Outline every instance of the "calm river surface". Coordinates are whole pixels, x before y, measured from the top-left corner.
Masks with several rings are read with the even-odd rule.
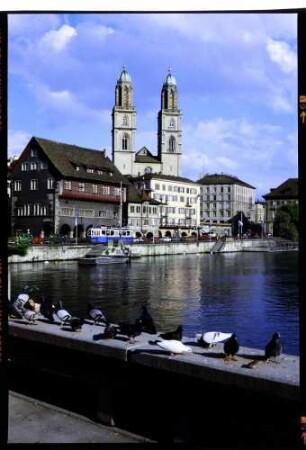
[[[133,260],[130,265],[115,265],[91,267],[78,266],[77,262],[35,263],[15,264],[11,265],[12,299],[27,285],[37,287],[54,302],[61,299],[64,305],[73,315],[86,316],[86,301],[95,301],[109,316],[112,322],[134,320],[140,313],[141,305],[147,305],[160,331],[173,330],[179,323],[183,324],[185,337],[194,338],[195,333],[205,331],[214,331],[235,332],[241,345],[263,349],[273,332],[280,331],[285,353],[299,354],[298,252],[258,253],[235,253],[168,256]]]

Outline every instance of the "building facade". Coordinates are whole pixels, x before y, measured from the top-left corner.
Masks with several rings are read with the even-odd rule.
[[[254,221],[255,217],[255,188],[247,183],[233,176],[220,173],[222,174],[207,174],[197,181],[201,186],[201,197],[200,206],[201,224],[204,226],[208,225],[226,225],[232,217],[241,212],[247,217],[249,221]]]
[[[200,185],[186,178],[165,175],[153,173],[146,173],[145,175],[132,178],[131,181],[137,190],[146,193],[147,197],[155,201],[161,208],[160,213],[159,222],[154,224],[162,230],[167,229],[172,230],[196,228],[200,226],[200,210],[199,206],[200,194]]]
[[[129,183],[120,173],[103,151],[92,150],[39,138],[33,137],[29,142],[11,171],[11,202],[12,234],[29,232],[34,236],[56,234],[69,237],[84,237],[89,227],[102,225],[117,226],[127,221],[127,194]]]
[[[266,232],[273,235],[273,226],[277,211],[281,206],[293,204],[299,204],[299,199],[298,178],[290,178],[281,184],[276,188],[270,189],[270,193],[263,196],[265,203],[265,220]]]

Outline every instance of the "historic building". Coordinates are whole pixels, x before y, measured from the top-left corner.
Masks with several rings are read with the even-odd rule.
[[[212,224],[225,226],[234,215],[241,211],[250,221],[254,221],[255,215],[255,187],[233,176],[220,173],[222,174],[207,174],[197,181],[201,186],[201,200],[200,204],[201,214],[201,220],[202,224]]]
[[[273,230],[274,220],[276,215],[277,209],[284,205],[293,204],[299,204],[299,199],[298,178],[289,178],[284,182],[277,187],[270,189],[270,193],[263,196],[265,203],[265,216],[266,232],[272,234],[273,234]]]
[[[146,193],[147,197],[152,199],[157,203],[161,205],[161,214],[159,222],[154,225],[162,229],[168,228],[173,230],[194,228],[200,226],[200,210],[199,206],[200,192],[200,186],[196,183],[186,178],[153,173],[147,173],[141,176],[131,178],[131,180],[138,191]]]
[[[29,232],[34,236],[43,235],[47,236],[54,233],[69,237],[85,237],[88,227],[101,225],[116,226],[127,223],[127,202],[129,183],[103,151],[93,150],[40,138],[32,137],[12,169],[10,174],[11,186],[11,204],[12,234]],[[140,198],[134,195],[132,201],[139,202]]]
[[[115,86],[115,104],[112,111],[112,160],[120,172],[124,175],[140,176],[146,173],[160,173],[164,175],[175,176],[180,176],[181,152],[182,141],[181,120],[181,112],[178,106],[178,94],[177,83],[173,75],[169,72],[162,87],[161,94],[161,108],[158,113],[157,134],[157,147],[158,153],[155,157],[145,146],[136,152],[136,111],[133,99],[133,87],[132,78],[124,67]]]

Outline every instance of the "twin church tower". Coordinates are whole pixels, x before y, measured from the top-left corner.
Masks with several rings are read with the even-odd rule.
[[[153,156],[149,150],[145,147],[136,152],[135,146],[136,124],[136,112],[133,101],[133,86],[131,77],[124,66],[123,69],[117,81],[115,91],[115,105],[112,111],[112,161],[122,174],[127,175],[138,176],[147,173],[159,173],[169,176],[180,176],[181,150],[181,140],[182,136],[181,125],[181,113],[178,107],[178,93],[176,80],[169,70],[161,91],[161,108],[158,114],[158,123],[157,140],[158,156]]]

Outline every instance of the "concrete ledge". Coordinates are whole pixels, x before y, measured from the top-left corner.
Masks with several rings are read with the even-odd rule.
[[[103,333],[104,327],[87,323],[83,325],[81,332],[72,332],[67,328],[61,327],[59,322],[51,324],[39,320],[35,325],[23,323],[17,320],[9,320],[9,336],[92,354],[102,357],[112,358],[134,366],[144,366],[155,369],[222,384],[229,386],[237,387],[294,401],[300,401],[299,376],[299,357],[291,355],[282,355],[278,363],[268,362],[260,362],[252,369],[244,367],[251,361],[258,359],[263,356],[263,350],[241,347],[236,361],[226,363],[222,357],[223,345],[219,344],[210,349],[201,348],[193,339],[186,337],[182,341],[192,347],[193,352],[189,354],[171,356],[157,346],[148,344],[150,340],[154,340],[157,336],[144,333],[137,337],[135,344],[131,344],[122,337],[122,339],[102,340],[93,340],[93,336]]]
[[[213,253],[220,252],[222,253],[248,251],[257,251],[264,252],[272,250],[276,244],[273,239],[251,239],[235,240],[229,237],[225,242],[220,240],[216,241],[185,242],[175,243],[141,244],[134,244],[131,248],[140,255],[144,257],[152,257],[170,255],[198,254],[205,253]],[[25,256],[13,255],[8,258],[8,263],[32,263],[48,261],[59,261],[76,260],[86,254],[91,249],[90,245],[81,244],[73,245],[58,245],[30,246]]]

